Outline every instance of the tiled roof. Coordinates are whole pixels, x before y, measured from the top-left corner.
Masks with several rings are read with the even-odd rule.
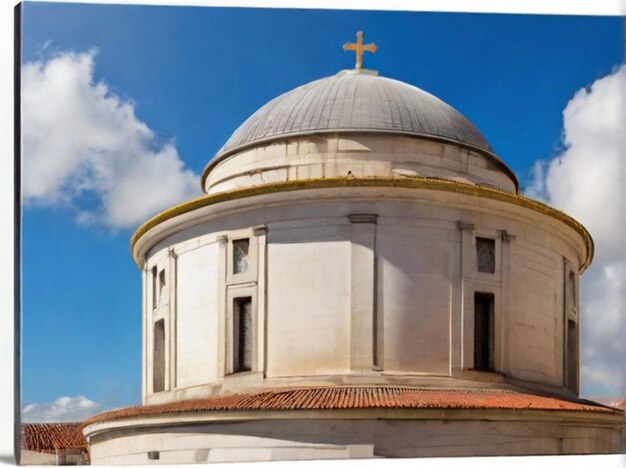
[[[224,396],[203,399],[179,401],[161,404],[129,407],[98,414],[86,420],[84,424],[127,418],[183,412],[260,410],[331,410],[377,408],[402,409],[517,409],[590,412],[615,414],[620,411],[608,408],[518,392],[505,390],[436,390],[401,387],[365,386],[351,387],[323,387],[291,388],[236,395]]]
[[[81,423],[27,423],[22,425],[22,432],[21,445],[23,449],[49,453],[55,453],[57,449],[70,449],[87,448],[87,444],[81,429]]]

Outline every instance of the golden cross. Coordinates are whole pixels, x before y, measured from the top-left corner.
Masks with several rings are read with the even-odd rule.
[[[366,51],[375,53],[377,49],[376,43],[372,43],[364,45],[363,42],[363,32],[358,30],[357,35],[357,43],[348,43],[344,44],[343,48],[344,52],[348,50],[356,52],[356,64],[355,68],[358,70],[362,70],[362,60],[363,52]]]

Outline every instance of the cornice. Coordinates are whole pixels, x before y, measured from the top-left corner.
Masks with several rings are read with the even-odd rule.
[[[93,437],[105,433],[152,428],[160,432],[169,427],[199,425],[210,423],[242,422],[276,420],[399,420],[444,420],[449,422],[456,421],[498,421],[509,424],[514,421],[532,423],[552,423],[590,426],[611,428],[622,425],[624,416],[622,412],[599,412],[560,410],[502,408],[353,408],[349,409],[292,409],[270,410],[220,410],[180,411],[157,414],[139,414],[131,416],[117,417],[107,412],[90,417],[81,424],[82,432],[92,443]]]
[[[132,236],[130,242],[131,252],[133,252],[138,240],[153,228],[166,221],[200,208],[224,202],[267,194],[314,189],[318,189],[350,187],[383,187],[417,189],[449,192],[474,196],[495,200],[526,208],[550,217],[564,223],[578,233],[583,240],[586,247],[586,256],[579,270],[580,274],[589,266],[593,258],[594,250],[594,244],[591,235],[583,225],[565,213],[541,202],[516,194],[486,186],[468,184],[450,180],[424,177],[371,177],[357,178],[346,176],[341,177],[308,179],[270,183],[206,195],[190,200],[160,212],[139,226]]]

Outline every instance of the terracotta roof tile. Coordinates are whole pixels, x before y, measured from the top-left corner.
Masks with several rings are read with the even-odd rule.
[[[28,423],[22,424],[21,445],[23,449],[49,453],[56,453],[56,449],[67,449],[82,448],[87,449],[87,444],[82,432],[81,423]]]
[[[129,407],[98,414],[86,420],[84,424],[128,418],[171,413],[213,411],[331,409],[392,408],[423,409],[519,409],[591,412],[615,414],[621,411],[602,406],[568,401],[556,398],[505,390],[456,390],[442,389],[438,390],[401,387],[363,386],[347,386],[345,387],[323,387],[291,388],[236,395],[222,396],[203,399],[179,401],[161,404]]]

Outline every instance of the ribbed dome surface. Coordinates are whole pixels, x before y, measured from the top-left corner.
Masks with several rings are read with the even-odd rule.
[[[237,129],[217,155],[221,155],[256,142],[294,135],[330,132],[366,131],[405,134],[451,140],[493,153],[487,141],[473,124],[456,110],[439,99],[420,89],[402,82],[365,73],[342,72],[336,75],[311,82],[286,93],[272,100],[258,110]]]

